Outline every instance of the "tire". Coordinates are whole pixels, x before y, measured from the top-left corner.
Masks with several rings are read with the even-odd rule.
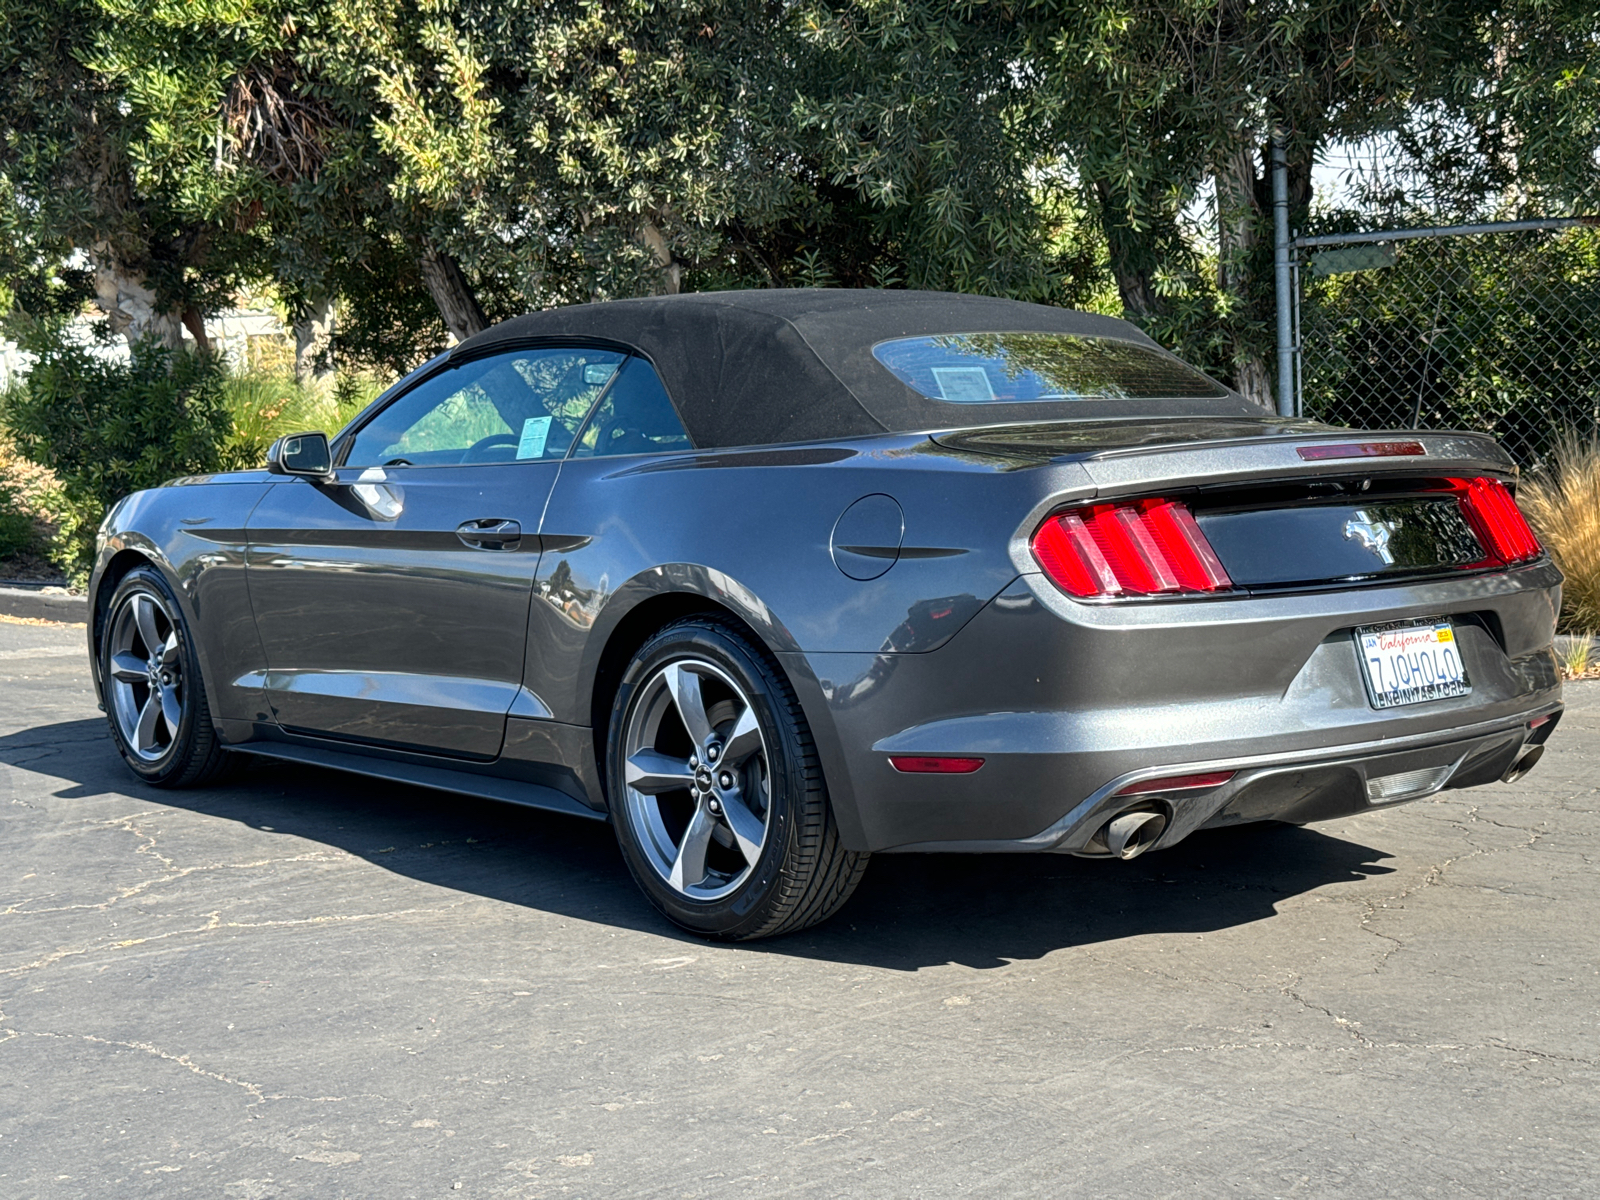
[[[230,758],[215,730],[194,645],[181,608],[164,577],[153,567],[141,566],[125,574],[113,594],[98,648],[106,711],[112,737],[129,768],[144,782],[161,789],[196,786],[213,780]]]
[[[842,847],[811,734],[793,690],[771,658],[730,622],[699,616],[665,627],[639,649],[623,676],[612,706],[606,752],[607,778],[613,824],[628,869],[648,898],[669,920],[692,933],[719,940],[750,940],[790,933],[824,921],[842,907],[858,884],[870,856]]]

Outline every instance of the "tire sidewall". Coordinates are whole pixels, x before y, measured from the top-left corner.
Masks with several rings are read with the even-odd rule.
[[[189,768],[195,746],[195,721],[202,706],[190,689],[203,689],[203,682],[185,614],[166,578],[154,567],[137,567],[127,573],[118,584],[109,604],[98,651],[101,675],[106,696],[106,713],[113,740],[128,767],[148,783],[163,784],[178,778]],[[156,595],[173,619],[178,641],[178,649],[184,687],[183,711],[178,730],[166,754],[153,762],[142,759],[125,741],[115,714],[111,690],[114,684],[111,674],[111,632],[119,614],[131,596],[141,592]]]
[[[793,853],[790,842],[795,837],[797,790],[804,790],[803,752],[792,722],[779,709],[781,683],[773,666],[741,636],[715,622],[697,620],[673,625],[654,636],[638,652],[624,674],[613,703],[607,741],[607,778],[612,820],[622,853],[632,875],[653,904],[674,923],[707,937],[734,938],[765,923]],[[713,901],[694,901],[675,891],[655,870],[640,845],[626,799],[623,766],[626,732],[643,684],[670,661],[687,657],[703,657],[729,674],[748,695],[766,744],[770,811],[766,841],[753,872],[735,892]]]

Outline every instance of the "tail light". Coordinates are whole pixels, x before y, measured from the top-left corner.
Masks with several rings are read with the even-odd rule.
[[[1044,521],[1031,540],[1034,556],[1051,579],[1072,596],[1089,597],[1217,592],[1233,586],[1225,570],[1186,505],[1165,498],[1097,505],[1061,513]]]
[[[1488,556],[1476,566],[1494,566],[1509,565],[1537,558],[1542,552],[1542,547],[1505,485],[1494,479],[1480,477],[1472,479],[1449,479],[1445,485],[1455,496],[1466,518]]]
[[[983,757],[917,756],[893,755],[888,759],[893,768],[900,773],[952,774],[970,774],[982,767],[985,761]]]
[[[1234,777],[1235,771],[1221,771],[1215,772],[1160,778],[1141,781],[1127,785],[1117,791],[1115,795],[1125,795],[1190,790],[1213,789],[1226,783]]]

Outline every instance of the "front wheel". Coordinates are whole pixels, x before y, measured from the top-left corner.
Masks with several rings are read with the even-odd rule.
[[[608,792],[618,841],[632,874],[651,901],[673,922],[699,935],[728,940],[747,940],[792,932],[826,920],[844,904],[859,881],[869,857],[841,846],[814,744],[793,690],[767,655],[732,625],[712,618],[694,618],[668,626],[644,645],[629,664],[614,701],[607,746]]]
[[[144,781],[156,787],[191,787],[216,777],[228,757],[215,732],[194,646],[177,601],[162,575],[152,567],[137,567],[122,578],[111,600],[99,650],[105,705],[112,735],[127,765]]]

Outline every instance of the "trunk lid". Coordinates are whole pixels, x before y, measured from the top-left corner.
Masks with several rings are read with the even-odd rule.
[[[1092,497],[1079,492],[1061,503],[1114,501],[1158,496],[1187,506],[1239,592],[1377,583],[1396,578],[1451,574],[1496,565],[1453,480],[1514,475],[1514,464],[1490,437],[1464,432],[1373,432],[1338,429],[1312,422],[1264,417],[1075,422],[984,428],[938,434],[935,440],[951,449],[1015,463],[1015,470],[1075,462],[1095,485]]]

